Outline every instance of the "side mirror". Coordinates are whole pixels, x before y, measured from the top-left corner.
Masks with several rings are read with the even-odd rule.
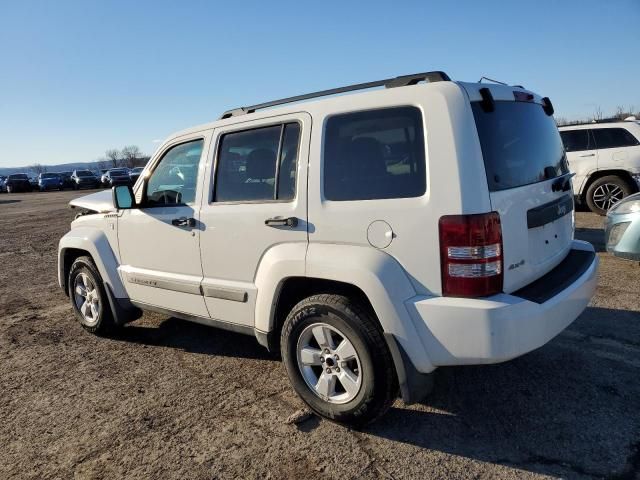
[[[116,209],[129,209],[136,208],[135,198],[131,185],[119,185],[112,187],[113,203]]]

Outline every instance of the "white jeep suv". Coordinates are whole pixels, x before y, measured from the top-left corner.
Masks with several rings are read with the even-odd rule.
[[[500,363],[545,345],[583,311],[595,291],[598,260],[590,244],[574,240],[573,195],[564,149],[554,121],[552,102],[520,87],[454,82],[442,72],[430,72],[340,88],[232,110],[214,122],[174,134],[157,150],[134,187],[125,185],[70,202],[82,210],[59,245],[59,283],[70,298],[77,319],[87,331],[101,335],[135,319],[147,310],[252,335],[269,350],[280,351],[294,389],[315,412],[336,421],[360,425],[381,415],[400,392],[406,403],[421,400],[431,389],[433,372],[438,366]]]
[[[560,133],[565,147],[570,168],[576,175],[573,181],[576,196],[580,202],[586,203],[591,210],[601,215],[605,214],[609,208],[625,197],[638,191],[640,184],[640,124],[634,121],[594,123],[559,127]]]

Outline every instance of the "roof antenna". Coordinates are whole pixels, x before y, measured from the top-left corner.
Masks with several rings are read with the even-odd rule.
[[[507,86],[509,85],[507,83],[496,80],[483,76],[483,78],[482,76],[478,82],[478,83],[482,83],[483,80],[486,80],[495,83]]]

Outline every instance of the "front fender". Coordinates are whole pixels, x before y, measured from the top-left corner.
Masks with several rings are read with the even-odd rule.
[[[116,256],[112,249],[107,237],[104,232],[99,229],[90,227],[77,227],[70,231],[60,239],[58,251],[58,279],[60,287],[66,291],[65,267],[64,263],[65,257],[65,252],[70,249],[75,249],[84,251],[91,256],[104,282],[110,289],[115,298],[127,298],[128,296],[117,271],[118,263]]]

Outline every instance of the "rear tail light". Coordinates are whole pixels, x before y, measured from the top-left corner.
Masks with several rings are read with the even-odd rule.
[[[443,296],[472,297],[478,297],[487,296],[501,292],[503,285],[503,260],[501,227],[499,214],[494,212],[484,214],[462,215],[450,215],[441,217],[439,223],[440,246],[442,285]]]

